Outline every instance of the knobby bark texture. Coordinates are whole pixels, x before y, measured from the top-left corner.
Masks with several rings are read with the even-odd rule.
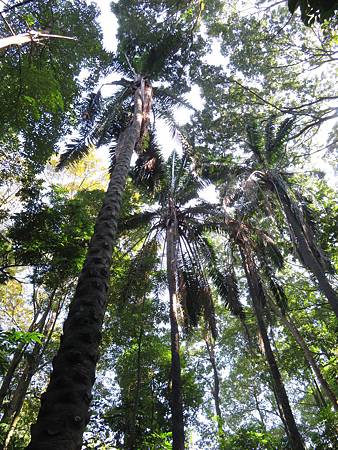
[[[101,210],[98,216],[86,258],[64,326],[59,350],[53,361],[53,369],[46,392],[41,397],[41,405],[36,424],[32,426],[31,441],[26,450],[80,450],[82,446],[82,437],[89,418],[89,409],[92,389],[95,379],[95,370],[99,355],[99,347],[101,340],[101,330],[107,303],[107,296],[112,252],[116,237],[118,220],[124,188],[130,165],[131,156],[141,138],[142,122],[149,120],[149,110],[152,93],[151,86],[141,81],[140,86],[136,88],[134,96],[134,111],[132,122],[120,135],[117,146],[117,158]]]
[[[276,360],[271,347],[265,323],[263,316],[264,312],[264,306],[266,302],[265,295],[251,250],[248,243],[244,241],[244,243],[240,243],[240,250],[243,264],[245,271],[251,297],[261,339],[263,344],[265,356],[269,366],[273,382],[275,396],[281,412],[290,444],[293,450],[305,450],[302,438],[298,430],[289,402],[288,398],[281,376]]]
[[[298,344],[302,349],[304,353],[305,358],[309,366],[314,373],[324,392],[328,398],[331,402],[335,411],[338,412],[338,404],[337,399],[334,393],[331,389],[324,376],[319,366],[314,358],[312,353],[300,332],[290,317],[286,317],[275,304],[271,301],[269,301],[269,305],[284,325],[290,332]]]
[[[180,356],[179,351],[180,347],[178,322],[177,313],[178,303],[177,290],[177,269],[176,265],[177,245],[177,221],[174,201],[171,197],[169,200],[169,215],[167,229],[167,251],[166,255],[167,259],[167,274],[169,294],[170,304],[171,349],[171,380],[172,384],[171,395],[172,426],[173,446],[173,450],[184,450],[185,435],[184,430],[183,408],[182,393],[181,368]]]

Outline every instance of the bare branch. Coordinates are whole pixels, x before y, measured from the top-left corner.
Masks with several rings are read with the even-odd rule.
[[[5,38],[0,39],[0,50],[13,45],[18,45],[20,46],[29,43],[33,42],[38,43],[42,40],[52,38],[58,38],[70,40],[77,40],[77,38],[50,34],[42,32],[32,30],[28,32],[16,35]]]

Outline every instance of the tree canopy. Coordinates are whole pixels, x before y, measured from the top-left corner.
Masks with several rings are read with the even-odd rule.
[[[0,86],[1,100],[0,149],[0,448],[4,450],[157,449],[317,449],[337,449],[338,294],[337,169],[337,1],[304,1],[160,0],[152,1],[116,0],[109,5],[118,25],[109,30],[116,40],[112,53],[104,48],[99,4],[78,0],[16,1],[0,2]]]

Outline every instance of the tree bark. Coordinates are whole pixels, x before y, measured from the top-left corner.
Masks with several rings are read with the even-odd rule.
[[[140,318],[141,322],[137,344],[138,347],[137,352],[137,365],[136,384],[133,402],[132,410],[130,416],[129,434],[124,441],[126,441],[125,446],[126,450],[137,450],[136,443],[136,424],[138,412],[140,396],[141,380],[141,364],[142,342],[144,334],[144,329],[142,319],[145,300],[145,297],[143,297],[141,313]]]
[[[20,363],[23,357],[25,349],[27,346],[27,344],[20,344],[14,353],[11,361],[2,383],[0,390],[0,410],[2,409],[4,400],[8,394],[16,369]],[[33,319],[31,324],[28,329],[28,332],[32,332],[36,326],[37,314]]]
[[[219,377],[216,362],[215,353],[214,342],[212,342],[212,337],[209,341],[206,335],[205,340],[210,363],[212,367],[213,372],[214,384],[213,392],[212,393],[214,400],[217,419],[218,434],[220,442],[220,446],[222,447],[224,439],[223,420],[220,405],[220,399],[219,394],[220,388]]]
[[[62,300],[59,301],[57,308],[57,312],[48,318],[51,311],[51,306],[57,289],[55,289],[49,301],[49,304],[44,313],[38,325],[37,331],[44,334],[45,339],[42,347],[39,343],[35,343],[32,351],[27,358],[26,366],[25,366],[18,382],[14,393],[7,407],[1,420],[1,423],[6,423],[10,425],[6,435],[3,446],[0,446],[0,450],[7,450],[10,443],[11,438],[14,433],[17,422],[18,422],[22,407],[24,403],[29,386],[33,377],[38,370],[38,367],[44,353],[50,341],[56,322],[58,316],[61,310]]]
[[[266,301],[265,295],[249,245],[245,243],[241,243],[240,247],[241,255],[244,267],[255,314],[258,327],[263,344],[265,356],[269,365],[274,387],[276,399],[282,413],[288,437],[293,450],[305,450],[301,435],[298,430],[289,402],[288,398],[275,357],[272,350],[263,316],[264,308]]]
[[[53,360],[53,369],[47,389],[41,398],[41,405],[36,424],[32,426],[32,439],[26,450],[80,450],[82,446],[82,437],[89,418],[89,408],[92,397],[91,393],[95,378],[95,370],[99,355],[99,347],[101,340],[101,331],[106,308],[111,260],[117,232],[117,223],[122,201],[123,192],[130,165],[131,156],[141,137],[141,128],[144,121],[148,119],[149,113],[144,106],[151,104],[152,89],[141,80],[141,86],[134,91],[134,112],[131,124],[121,133],[117,146],[117,161],[111,177],[102,208],[98,216],[84,266],[80,275],[73,300],[70,306],[69,313],[64,325],[59,351]]]
[[[322,373],[320,368],[314,358],[311,351],[300,333],[298,329],[290,317],[288,319],[285,314],[284,316],[278,307],[271,301],[269,301],[269,305],[275,313],[280,319],[284,325],[290,332],[298,344],[302,349],[304,353],[305,358],[309,366],[313,371],[318,381],[326,395],[332,404],[335,411],[338,412],[338,404],[337,399],[334,393],[331,389],[325,378]]]
[[[295,246],[301,260],[304,265],[313,275],[317,280],[319,288],[330,304],[337,318],[338,318],[338,295],[331,286],[327,278],[323,267],[313,253],[307,240],[303,229],[292,209],[291,201],[283,189],[279,188],[278,179],[273,185],[283,209],[288,223],[293,235]]]
[[[177,244],[177,222],[174,202],[172,198],[169,199],[169,214],[167,230],[167,275],[170,304],[171,349],[171,380],[172,384],[171,395],[172,426],[173,444],[173,450],[184,450],[185,435],[184,432],[183,407],[181,373],[181,366],[179,350],[180,345],[179,338],[179,332],[177,314],[177,270],[176,266]]]

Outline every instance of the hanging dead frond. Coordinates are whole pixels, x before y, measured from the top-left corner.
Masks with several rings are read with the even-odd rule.
[[[147,138],[143,143],[143,152],[139,154],[132,172],[132,177],[137,185],[145,187],[149,191],[153,193],[162,178],[163,178],[164,170],[164,161],[160,149],[153,131],[149,131]]]
[[[101,90],[98,90],[98,92],[93,92],[88,96],[85,107],[83,110],[82,115],[82,119],[93,124],[97,116],[101,110],[102,104],[102,99]]]
[[[203,277],[194,271],[190,272],[182,270],[179,273],[179,282],[181,306],[184,312],[184,325],[187,330],[198,326],[201,316],[203,315],[206,325],[214,338],[216,340],[217,332],[214,307],[211,292]]]

